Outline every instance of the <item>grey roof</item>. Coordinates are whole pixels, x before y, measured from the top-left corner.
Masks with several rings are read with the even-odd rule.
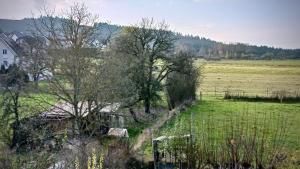
[[[25,35],[21,37],[16,40],[17,44],[23,43],[24,42],[31,45],[45,45],[46,43],[46,39],[42,37],[38,36],[36,37],[29,35]]]
[[[110,128],[107,135],[111,136],[122,137],[129,137],[127,129],[121,128]]]
[[[161,136],[157,138],[153,139],[153,141],[158,141],[171,140],[177,138],[188,138],[192,136],[189,134],[185,134],[187,135],[179,136]]]
[[[67,102],[59,102],[61,103],[57,103],[47,111],[41,113],[40,116],[40,117],[53,119],[65,119],[73,117],[75,114],[73,105]],[[106,105],[101,109],[98,111],[101,113],[111,113],[115,112],[120,108],[120,104],[118,103],[112,103]],[[88,103],[86,102],[81,102],[78,104],[82,105],[81,111],[81,115],[79,116],[85,117],[89,114],[88,109]],[[92,105],[92,108],[96,107]]]
[[[0,39],[6,43],[17,55],[22,55],[23,50],[22,49],[14,40],[8,37],[3,33],[0,34]]]
[[[10,35],[8,36],[15,35],[19,38],[25,36],[22,32],[14,31],[8,34]]]

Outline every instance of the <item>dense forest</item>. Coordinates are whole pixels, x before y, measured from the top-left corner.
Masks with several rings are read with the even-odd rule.
[[[219,42],[202,37],[190,35],[184,35],[180,33],[173,33],[176,40],[175,45],[179,52],[181,50],[192,51],[196,57],[203,58],[210,60],[229,59],[248,59],[252,60],[267,59],[300,59],[300,49],[287,49],[277,48],[265,46],[259,46],[251,45],[240,43],[233,43],[227,44]],[[0,29],[4,32],[11,32],[16,31],[25,33],[29,31],[32,24],[33,26],[33,19],[29,18],[26,18],[21,20],[16,20],[0,19]],[[124,26],[115,25],[107,23],[99,23],[99,32],[101,32],[101,36],[99,36],[99,40],[109,39],[108,36],[113,36],[119,33]]]

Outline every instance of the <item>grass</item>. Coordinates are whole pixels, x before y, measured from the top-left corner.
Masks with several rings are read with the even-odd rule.
[[[46,110],[50,107],[52,106],[48,104],[48,103],[52,104],[55,103],[55,99],[51,96],[47,94],[43,93],[29,93],[25,95],[25,94],[20,97],[20,103],[19,112],[20,120],[24,118],[30,117],[38,114]],[[8,125],[7,126],[4,122],[3,117],[3,110],[1,106],[0,109],[0,118],[2,119],[3,125],[4,126],[0,125],[0,129],[2,130],[2,133],[0,133],[0,149],[5,146],[5,142],[7,142],[7,138],[12,136],[12,129],[8,127],[13,121],[14,117],[12,113],[9,117],[8,121]],[[3,96],[1,92],[0,99],[0,104],[2,104],[3,100]],[[46,102],[42,102],[41,100],[46,100],[47,100],[47,103]],[[40,100],[41,101],[37,101],[38,100]]]
[[[207,121],[213,121],[215,130],[217,135],[225,131],[223,124],[229,119],[235,119],[253,121],[258,118],[261,124],[266,123],[269,128],[268,132],[272,135],[276,132],[276,128],[286,122],[287,128],[285,134],[285,146],[292,154],[293,158],[300,159],[300,104],[294,103],[284,104],[286,103],[258,102],[254,102],[227,100],[223,99],[225,91],[230,90],[239,90],[245,92],[245,94],[254,96],[258,95],[265,96],[268,92],[270,95],[272,91],[277,91],[284,90],[288,92],[295,92],[300,90],[300,61],[291,60],[277,61],[233,61],[229,60],[219,61],[212,61],[206,62],[202,60],[197,60],[196,64],[204,64],[203,74],[204,76],[199,86],[203,96],[203,101],[197,103],[186,111],[166,124],[156,135],[157,136],[172,134],[175,128],[176,121],[180,121],[182,128],[188,133],[191,116],[193,115],[193,120],[195,124]],[[144,145],[143,149],[146,159],[152,160],[152,149],[150,140]],[[196,125],[195,132],[202,130],[200,125]]]
[[[211,120],[214,120],[214,128],[220,132],[224,131],[223,130],[222,125],[226,120],[230,119],[234,119],[254,121],[255,119],[259,119],[261,123],[267,123],[270,128],[270,132],[276,129],[279,124],[285,121],[287,125],[286,136],[286,146],[293,150],[300,150],[300,133],[298,124],[300,124],[300,104],[291,104],[269,103],[259,102],[259,103],[239,101],[229,101],[218,98],[211,97],[207,97],[200,103],[198,103],[187,110],[178,117],[183,125],[182,128],[188,129],[190,121],[191,115],[193,112],[193,117],[194,123]],[[170,123],[166,124],[165,128],[160,132],[168,134],[166,133],[173,129],[174,129],[175,118]],[[201,126],[196,126],[196,130],[201,130]],[[263,121],[266,117],[267,121]],[[247,120],[242,118],[247,117]]]
[[[197,102],[192,106],[178,116],[174,118],[164,125],[164,127],[154,136],[156,137],[164,135],[176,135],[176,131],[181,131],[178,133],[189,134],[190,132],[191,117],[192,121],[194,134],[200,136],[202,132],[206,133],[212,130],[210,134],[214,138],[211,140],[219,140],[210,144],[217,144],[226,141],[223,136],[225,132],[228,132],[228,124],[231,120],[236,123],[241,124],[245,124],[244,127],[248,124],[253,124],[257,122],[259,128],[263,128],[264,124],[266,127],[266,131],[270,141],[272,143],[279,131],[284,131],[283,136],[284,143],[281,143],[285,152],[289,152],[288,160],[292,160],[293,164],[296,161],[300,160],[300,132],[299,128],[300,120],[300,104],[269,103],[261,102],[256,103],[252,102],[225,100],[221,97],[205,96],[202,102]],[[150,140],[142,147],[140,154],[143,154],[146,161],[152,161],[152,146]],[[208,127],[207,123],[211,123],[210,129],[206,128]],[[282,129],[284,126],[287,128]],[[227,126],[223,125],[227,123]]]
[[[296,60],[272,61],[273,60],[263,61],[234,61],[230,60],[216,61],[210,61],[206,62],[202,60],[198,60],[197,63],[204,63],[205,67],[203,71],[204,78],[200,86],[201,91],[205,93],[213,93],[215,92],[223,95],[226,90],[240,90],[244,92],[249,95],[264,95],[273,91],[284,90],[294,92],[299,92],[300,88],[300,61]]]
[[[233,60],[211,61],[206,62],[199,60],[198,63],[206,63],[203,71],[204,75],[200,88],[206,97],[203,103],[192,108],[190,111],[201,112],[201,118],[205,118],[209,114],[214,114],[215,118],[222,120],[223,116],[247,112],[254,112],[253,115],[268,113],[272,114],[268,122],[274,125],[273,117],[280,114],[291,123],[287,132],[286,138],[288,142],[287,146],[293,149],[300,150],[300,131],[299,127],[300,121],[300,104],[295,103],[291,104],[270,103],[264,102],[253,102],[228,100],[226,101],[221,98],[227,90],[236,91],[243,91],[248,96],[269,96],[275,91],[285,91],[288,93],[299,93],[300,89],[300,60],[261,60],[257,61],[249,60]],[[210,97],[215,94],[218,98]]]
[[[21,119],[35,115],[40,113],[50,107],[52,106],[49,104],[53,104],[55,103],[55,99],[51,96],[47,94],[43,93],[29,93],[31,94],[22,95],[20,98],[20,108],[19,110]],[[3,97],[4,96],[0,95],[0,103],[2,103]],[[0,116],[2,116],[2,109],[0,109]],[[46,102],[43,102],[46,100],[47,100],[47,104]],[[38,100],[40,101],[37,101]]]

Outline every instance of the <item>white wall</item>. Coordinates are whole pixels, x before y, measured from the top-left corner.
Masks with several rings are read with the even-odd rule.
[[[0,66],[3,65],[3,62],[6,61],[8,62],[8,66],[14,63],[15,63],[15,59],[14,52],[10,50],[12,49],[8,47],[6,43],[4,43],[0,38]],[[6,49],[7,50],[7,54],[3,54],[3,49]]]

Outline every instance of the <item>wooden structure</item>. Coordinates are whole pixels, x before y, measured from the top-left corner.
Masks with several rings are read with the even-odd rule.
[[[183,165],[184,162],[180,160],[177,161],[177,159],[178,153],[185,153],[179,150],[178,149],[179,152],[177,152],[174,148],[174,152],[165,152],[165,150],[162,151],[164,152],[160,152],[159,144],[166,144],[168,145],[170,141],[175,140],[179,140],[183,141],[185,145],[182,146],[184,147],[188,147],[190,142],[191,140],[192,142],[192,135],[188,134],[189,135],[177,136],[161,136],[157,138],[152,140],[152,145],[154,165],[154,169],[169,168],[175,168],[175,165],[178,164],[180,169],[184,168]],[[164,158],[164,163],[163,161]]]
[[[110,128],[107,135],[111,136],[120,137],[124,137],[128,138],[129,137],[127,129],[121,128]]]

